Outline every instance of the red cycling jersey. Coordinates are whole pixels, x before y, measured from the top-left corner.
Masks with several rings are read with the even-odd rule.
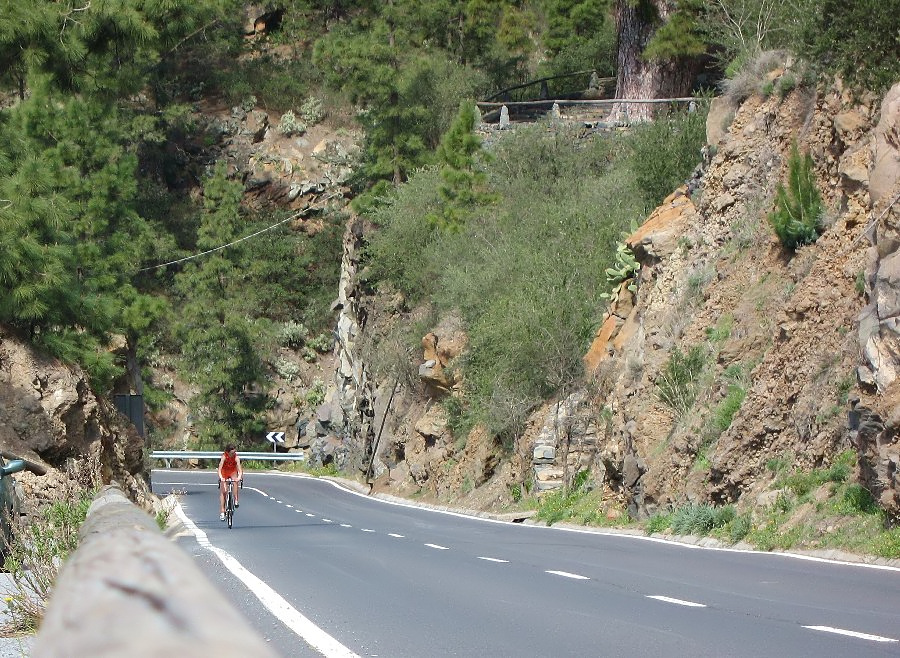
[[[236,453],[226,452],[224,454],[224,459],[221,470],[223,478],[234,478],[237,473],[237,458]]]

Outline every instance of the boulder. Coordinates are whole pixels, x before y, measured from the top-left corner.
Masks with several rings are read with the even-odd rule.
[[[889,90],[882,103],[880,119],[874,131],[874,159],[873,166],[869,179],[869,195],[874,208],[879,212],[881,202],[889,202],[900,190],[900,82]]]

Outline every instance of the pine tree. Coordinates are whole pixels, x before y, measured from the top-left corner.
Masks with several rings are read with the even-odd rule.
[[[265,332],[253,321],[247,298],[242,295],[244,247],[238,244],[199,257],[189,262],[176,277],[176,286],[181,298],[175,335],[180,341],[185,368],[198,391],[191,401],[201,440],[212,440],[218,447],[232,441],[247,444],[249,436],[262,430],[261,415],[265,397],[254,393],[265,381],[265,370],[260,353],[260,341]],[[240,237],[243,221],[239,207],[243,186],[227,179],[225,164],[220,162],[204,185],[203,209],[197,243],[197,250],[204,251],[227,245]]]
[[[441,172],[442,183],[439,190],[442,201],[441,213],[428,216],[428,220],[436,226],[444,230],[454,232],[461,231],[465,224],[466,217],[476,205],[488,202],[493,198],[482,189],[486,179],[485,173],[478,170],[476,157],[481,149],[481,141],[474,131],[477,110],[472,102],[462,102],[456,119],[444,136],[438,150],[438,157],[442,163]]]
[[[815,184],[812,157],[807,153],[801,155],[795,141],[792,145],[788,163],[788,180],[786,185],[779,183],[776,192],[776,208],[770,216],[769,220],[781,242],[787,249],[794,251],[800,246],[815,242],[821,231],[821,221],[822,205],[821,196]]]

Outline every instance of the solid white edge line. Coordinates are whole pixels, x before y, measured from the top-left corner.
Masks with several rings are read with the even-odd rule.
[[[590,580],[590,578],[586,576],[581,575],[567,572],[554,570],[546,570],[545,573],[556,575],[568,578],[580,580]]]
[[[898,642],[898,640],[881,636],[831,627],[825,626],[803,626],[803,628],[813,630],[838,634],[871,641],[893,643]]]
[[[648,598],[683,606],[690,607],[698,607],[703,608],[708,607],[704,604],[688,601],[660,595],[647,595],[646,598]]]
[[[598,535],[626,540],[636,540],[662,544],[687,549],[736,553],[756,556],[761,559],[784,558],[815,562],[831,565],[900,572],[900,567],[830,559],[794,553],[763,551],[687,544],[667,539],[639,534],[619,533],[593,529],[587,529],[557,526],[552,527],[519,523],[515,523],[447,510],[438,509],[375,497],[354,490],[336,481],[299,473],[287,473],[265,472],[260,475],[317,480],[326,483],[349,494],[382,504],[391,505],[474,520],[487,523],[492,523],[529,529],[529,531],[551,531]],[[177,470],[161,469],[153,469],[158,471],[171,472],[178,472]]]
[[[478,556],[477,559],[498,563],[509,563],[509,561],[507,560],[489,557],[482,556]]]
[[[439,545],[430,543],[424,543],[425,546],[440,550],[450,550],[448,549],[450,548]]]
[[[311,646],[328,658],[359,658],[359,656],[339,642],[299,612],[274,590],[242,565],[238,560],[224,550],[212,545],[205,532],[198,528],[187,516],[177,501],[174,509],[179,518],[186,527],[193,532],[199,545],[212,552],[230,572],[234,574],[258,599],[271,613]]]

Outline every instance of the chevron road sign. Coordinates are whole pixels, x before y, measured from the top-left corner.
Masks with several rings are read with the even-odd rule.
[[[266,439],[275,444],[283,444],[284,442],[285,432],[276,432],[272,431],[274,432],[270,432],[266,435]]]

